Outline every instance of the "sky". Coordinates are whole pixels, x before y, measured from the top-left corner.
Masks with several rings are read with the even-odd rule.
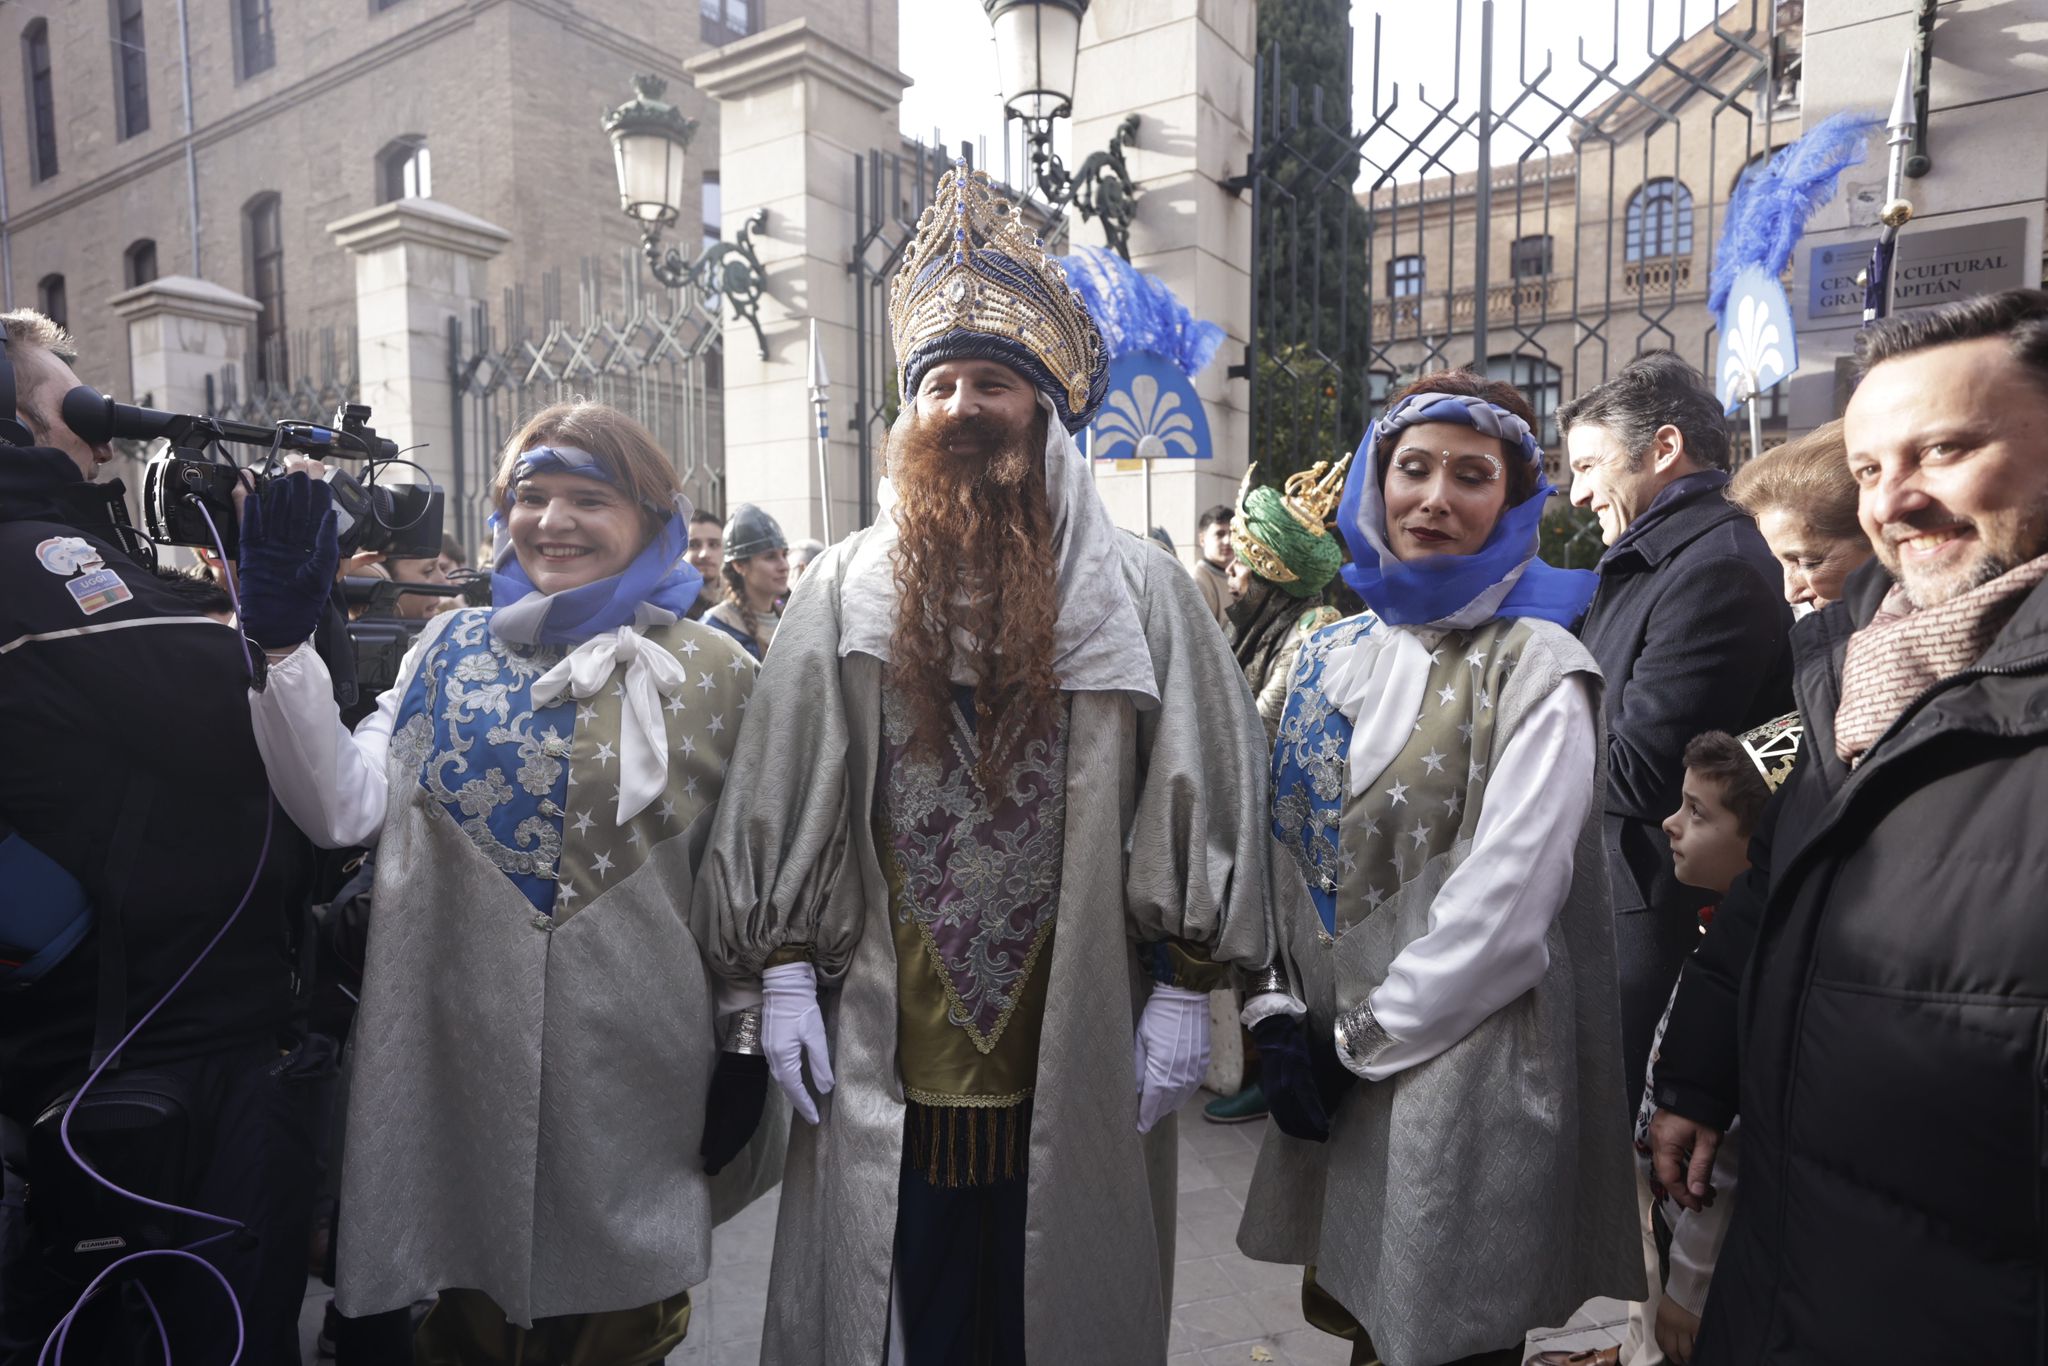
[[[1456,89],[1458,114],[1476,113],[1482,0],[1354,1],[1351,14],[1354,61],[1354,118],[1363,127],[1374,109],[1391,110],[1386,132],[1366,146],[1367,158],[1384,164],[1434,117],[1429,106],[1445,107]],[[1527,80],[1547,70],[1535,88],[1569,104],[1596,79],[1588,69],[1614,65],[1611,80],[1628,80],[1647,66],[1651,51],[1708,22],[1713,0],[1495,0],[1495,106],[1512,102]],[[915,81],[903,98],[901,130],[930,141],[936,128],[950,147],[964,138],[986,148],[991,169],[1002,171],[1004,129],[992,34],[981,0],[904,0],[900,5],[900,66]],[[1477,142],[1465,134],[1442,152],[1447,169],[1469,169],[1477,164]],[[1751,8],[1769,0],[1720,0],[1746,28]],[[1503,148],[1497,138],[1493,157],[1497,166],[1520,152],[1528,140]],[[1073,164],[1065,121],[1056,130],[1056,149]],[[1374,105],[1374,32],[1380,49],[1378,104]],[[1552,117],[1527,106],[1531,129]],[[1460,14],[1464,28],[1462,45],[1453,42]],[[1611,84],[1588,98],[1588,106],[1611,92]],[[1012,136],[1012,170],[1022,162]],[[1404,180],[1417,174],[1411,162],[1399,172]],[[1562,128],[1550,141],[1562,147]]]

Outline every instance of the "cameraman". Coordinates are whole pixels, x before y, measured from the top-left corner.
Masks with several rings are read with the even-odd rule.
[[[330,1050],[288,1036],[294,998],[283,937],[302,907],[309,854],[303,836],[273,807],[248,717],[249,664],[239,632],[204,614],[127,550],[121,485],[92,482],[112,452],[83,442],[59,417],[62,396],[76,384],[71,339],[46,317],[27,311],[1,314],[7,366],[0,366],[0,728],[9,750],[0,770],[0,838],[68,875],[92,917],[78,943],[35,977],[0,962],[0,1122],[5,1128],[7,1201],[0,1209],[0,1364],[29,1363],[90,1278],[117,1256],[147,1246],[183,1246],[222,1232],[223,1224],[157,1215],[93,1186],[65,1154],[56,1124],[94,1062],[183,981],[81,1101],[71,1123],[71,1142],[116,1184],[242,1225],[198,1252],[234,1287],[246,1336],[244,1362],[294,1362],[315,1174],[308,1101],[331,1067]],[[187,1259],[155,1256],[124,1267],[77,1317],[64,1358],[71,1363],[142,1359],[228,1361],[238,1337],[237,1317],[214,1277]],[[0,941],[12,944],[31,907],[18,862],[0,861]],[[79,1253],[80,1240],[115,1240],[113,1251]],[[231,928],[195,966],[240,903]]]
[[[391,580],[398,583],[447,587],[452,584],[445,554],[433,557],[383,557],[382,564]],[[460,598],[439,596],[423,593],[401,593],[393,614],[405,621],[424,621],[443,611],[455,610],[464,604]]]

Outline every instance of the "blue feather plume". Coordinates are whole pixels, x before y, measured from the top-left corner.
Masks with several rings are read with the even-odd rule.
[[[1166,356],[1191,377],[1212,359],[1226,336],[1220,326],[1196,319],[1167,286],[1105,248],[1082,246],[1069,256],[1057,259],[1103,335],[1107,357],[1112,360],[1132,352],[1149,351]]]
[[[1862,161],[1868,134],[1884,125],[1883,116],[1844,110],[1825,119],[1761,166],[1742,176],[1727,205],[1722,233],[1715,255],[1707,301],[1710,312],[1720,314],[1737,275],[1747,266],[1758,265],[1773,279],[1782,273],[1812,212],[1832,199],[1841,171]]]

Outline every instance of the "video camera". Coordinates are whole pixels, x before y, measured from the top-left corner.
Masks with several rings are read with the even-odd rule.
[[[158,543],[213,548],[217,531],[222,551],[232,560],[238,552],[238,521],[231,496],[237,484],[247,479],[252,493],[272,479],[278,454],[287,450],[329,463],[357,456],[365,461],[359,476],[332,467],[326,478],[333,493],[342,555],[372,550],[396,557],[430,557],[440,553],[444,494],[437,485],[378,482],[377,467],[398,460],[397,446],[368,427],[369,407],[344,403],[329,426],[294,420],[265,426],[190,414],[171,413],[119,403],[84,385],[66,394],[60,409],[65,423],[87,443],[99,446],[116,437],[138,440],[165,439],[170,449],[147,465],[141,506],[147,534]],[[217,448],[221,442],[266,446],[269,453],[261,468],[245,470],[229,462]]]
[[[340,583],[341,595],[352,617],[347,629],[354,665],[355,698],[342,703],[342,720],[351,727],[375,705],[375,699],[399,680],[401,662],[428,620],[401,616],[398,605],[405,594],[461,599],[469,606],[489,606],[491,601],[491,576],[472,570],[458,570],[447,584],[405,582],[362,576],[345,576]]]

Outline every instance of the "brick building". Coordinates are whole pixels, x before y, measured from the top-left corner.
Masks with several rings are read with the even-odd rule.
[[[656,5],[624,0],[22,0],[0,9],[0,22],[19,47],[23,84],[0,84],[0,303],[43,308],[64,319],[83,345],[80,373],[105,390],[136,399],[125,326],[106,301],[157,276],[191,276],[258,301],[244,383],[320,379],[357,320],[357,267],[328,225],[386,201],[425,196],[506,230],[511,240],[488,265],[489,299],[516,282],[532,288],[552,269],[574,284],[585,261],[596,261],[615,301],[622,255],[638,248],[638,232],[619,210],[612,156],[598,119],[631,94],[631,76],[650,71],[669,79],[668,97],[699,122],[688,173],[711,235],[719,225],[717,115],[682,72],[689,57],[797,17],[890,67],[898,44],[894,0],[715,0]],[[670,237],[693,251],[697,237],[687,223]]]

